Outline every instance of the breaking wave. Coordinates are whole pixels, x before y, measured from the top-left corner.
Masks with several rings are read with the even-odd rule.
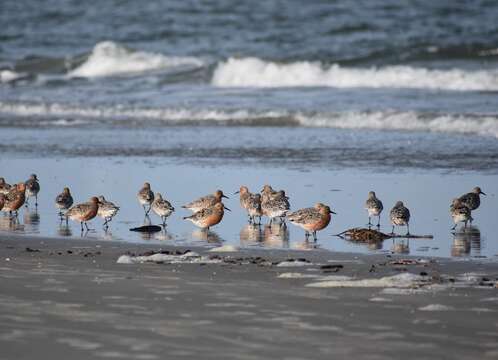
[[[96,125],[131,126],[206,125],[249,126],[287,126],[320,127],[347,129],[365,129],[470,134],[498,137],[498,115],[428,113],[411,111],[354,111],[332,112],[305,112],[282,110],[257,111],[246,109],[229,110],[225,109],[152,108],[136,108],[121,106],[84,107],[55,103],[49,104],[37,103],[14,103],[0,102],[0,126],[83,126],[91,124]]]
[[[364,68],[352,68],[342,67],[336,64],[328,65],[318,62],[310,62],[306,61],[290,63],[279,63],[267,61],[257,58],[252,57],[248,58],[230,58],[226,61],[218,64],[212,78],[212,85],[223,87],[326,87],[349,88],[359,87],[370,88],[404,88],[467,91],[498,91],[498,70],[488,70],[468,71],[460,69],[434,70],[419,67],[403,66],[391,66]]]
[[[194,57],[185,57],[167,56],[162,54],[131,50],[110,40],[96,44],[86,61],[68,73],[69,77],[84,77],[89,78],[98,77],[132,75],[156,70],[180,67],[200,67],[205,64],[201,59]]]

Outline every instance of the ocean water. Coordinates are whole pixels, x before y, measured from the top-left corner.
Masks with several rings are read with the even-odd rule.
[[[408,179],[424,175],[430,184],[446,187],[438,178],[452,180],[451,193],[441,199],[440,211],[431,213],[433,217],[447,216],[448,201],[476,185],[492,184],[498,176],[498,1],[443,2],[378,0],[349,2],[331,1],[264,1],[248,2],[220,1],[121,1],[90,2],[55,0],[38,2],[24,0],[1,3],[0,21],[0,175],[15,182],[32,173],[56,172],[61,184],[107,193],[101,188],[91,187],[66,169],[76,162],[83,168],[93,162],[104,168],[113,168],[115,162],[124,163],[115,176],[134,172],[136,179],[128,194],[154,173],[167,184],[180,166],[189,166],[189,172],[179,172],[200,182],[193,187],[209,192],[222,185],[216,173],[229,172],[225,187],[236,188],[245,181],[236,177],[242,172],[257,188],[281,173],[292,177],[292,181],[279,182],[301,193],[308,178],[317,178],[309,202],[298,194],[300,206],[308,206],[333,185],[326,174],[335,174],[340,184],[360,176],[358,199],[373,188],[365,174],[384,179],[375,186],[388,189],[399,176],[406,178],[395,197],[401,199],[415,191],[422,200],[426,185]],[[445,237],[436,255],[450,256],[451,237]],[[95,181],[112,186],[112,174],[99,173]],[[55,184],[48,184],[48,200],[59,190]],[[124,221],[135,221],[139,213],[126,215]],[[166,172],[156,172],[160,164],[167,164]],[[492,213],[481,214],[491,225]],[[129,200],[123,195],[115,195],[121,203]],[[190,199],[187,192],[177,201]],[[195,168],[206,177],[195,176]],[[355,225],[359,219],[348,217]],[[480,230],[492,232],[492,226]],[[225,237],[235,234],[233,228]]]

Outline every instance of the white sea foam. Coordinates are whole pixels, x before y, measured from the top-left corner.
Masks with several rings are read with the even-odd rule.
[[[429,304],[429,305],[422,307],[418,308],[418,310],[423,311],[448,311],[453,310],[455,309],[451,306],[444,305],[440,304]]]
[[[325,288],[348,287],[379,287],[384,288],[388,287],[393,288],[409,288],[420,284],[423,279],[421,276],[409,273],[404,273],[396,275],[379,278],[350,280],[344,279],[324,281],[307,284],[307,287]]]
[[[147,262],[156,263],[168,263],[172,264],[187,263],[218,263],[222,261],[218,259],[211,259],[205,256],[202,256],[194,252],[188,252],[182,255],[175,255],[165,254],[159,253],[147,256],[140,256],[122,255],[118,258],[117,263],[120,264],[126,264],[149,263]]]
[[[136,74],[154,70],[171,68],[180,66],[199,67],[205,65],[201,59],[193,57],[179,57],[141,51],[134,51],[111,41],[106,41],[96,44],[88,58],[85,62],[68,73],[69,77],[99,77]]]
[[[73,126],[84,124],[83,119],[112,120],[122,121],[127,119],[144,121],[151,120],[167,123],[191,123],[207,121],[222,124],[228,123],[246,125],[269,122],[283,126],[288,125],[299,125],[305,127],[325,127],[347,129],[365,129],[470,134],[498,137],[498,117],[492,115],[434,114],[420,113],[412,111],[349,111],[329,113],[325,112],[311,113],[276,110],[257,111],[245,109],[228,110],[222,109],[153,108],[134,108],[118,105],[103,107],[77,106],[55,103],[16,103],[0,101],[0,113],[25,117],[36,116],[50,117],[59,119],[39,123],[40,125]]]
[[[228,244],[217,247],[213,248],[212,248],[208,251],[213,252],[236,252],[240,250],[239,248],[233,245]]]
[[[28,75],[24,73],[20,73],[10,70],[0,70],[0,83],[7,83],[23,78],[27,76]]]
[[[494,91],[498,90],[498,70],[483,70],[469,71],[460,69],[434,70],[419,67],[403,66],[392,66],[364,68],[352,68],[342,67],[336,64],[328,66],[321,63],[304,61],[285,64],[267,61],[253,57],[248,58],[230,58],[226,61],[219,63],[212,76],[212,85],[226,87],[323,87],[351,88],[355,87],[378,88],[417,88],[424,89],[465,91],[470,90]]]

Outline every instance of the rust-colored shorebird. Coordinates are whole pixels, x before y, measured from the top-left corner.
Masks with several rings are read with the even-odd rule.
[[[306,238],[308,238],[311,232],[315,241],[317,239],[317,232],[327,227],[331,220],[331,214],[337,214],[331,210],[330,207],[321,203],[317,203],[314,207],[302,209],[294,212],[288,215],[288,218],[290,222],[304,229]]]
[[[84,203],[78,204],[72,207],[66,212],[65,216],[74,221],[80,222],[81,228],[82,233],[83,231],[83,223],[85,226],[87,231],[90,230],[87,224],[87,222],[91,220],[96,217],[98,212],[99,206],[99,201],[97,197],[92,197],[88,202]]]
[[[185,220],[189,220],[197,226],[203,229],[209,229],[211,227],[220,223],[223,218],[224,214],[224,210],[230,211],[230,209],[226,208],[222,202],[218,202],[212,206],[203,209],[197,212],[190,216],[182,218]]]
[[[16,218],[18,214],[18,210],[25,202],[25,195],[26,187],[24,183],[20,183],[13,187],[12,187],[10,191],[6,194],[2,211],[8,211],[12,215],[13,211]]]
[[[187,204],[182,206],[182,208],[185,208],[195,213],[200,211],[206,208],[212,207],[216,204],[221,202],[223,198],[229,198],[223,194],[222,190],[218,190],[213,194],[202,197]]]
[[[143,206],[146,217],[149,213],[150,212],[152,203],[154,200],[154,194],[149,183],[145,182],[143,186],[138,193],[137,196],[139,203]],[[148,208],[145,207],[148,205]]]

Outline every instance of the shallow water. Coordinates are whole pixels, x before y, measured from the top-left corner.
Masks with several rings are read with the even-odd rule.
[[[64,186],[69,185],[76,202],[86,201],[90,196],[102,194],[122,208],[106,233],[101,227],[102,220],[91,221],[95,231],[82,234],[87,238],[133,242],[157,242],[171,244],[191,244],[207,246],[218,246],[223,243],[244,247],[287,248],[321,248],[333,251],[369,253],[376,252],[395,252],[416,255],[454,257],[485,257],[497,259],[498,247],[495,231],[494,215],[498,209],[496,195],[498,191],[496,175],[478,175],[471,173],[448,174],[407,171],[392,174],[360,170],[331,170],[314,168],[297,170],[282,168],[256,168],[230,165],[204,166],[181,164],[163,158],[119,157],[107,158],[69,158],[1,159],[0,164],[1,169],[9,169],[9,180],[18,180],[27,176],[27,169],[34,170],[39,176],[42,186],[37,214],[33,205],[21,212],[19,226],[13,229],[6,218],[0,218],[1,231],[48,236],[81,236],[79,223],[60,224],[53,201]],[[285,231],[277,225],[271,228],[264,225],[260,227],[248,226],[244,212],[240,208],[237,197],[231,195],[243,183],[256,192],[265,182],[287,190],[293,210],[310,206],[319,201],[329,204],[337,212],[328,228],[319,233],[318,243],[306,242],[302,230],[290,224]],[[366,225],[367,217],[363,206],[367,192],[374,188],[385,207],[381,222],[383,232],[389,232],[387,213],[396,200],[403,200],[412,212],[411,232],[420,235],[433,234],[435,239],[401,239],[387,240],[380,244],[357,244],[332,236],[348,228]],[[151,235],[129,232],[129,228],[142,225],[145,221],[143,210],[136,200],[136,193],[144,181],[149,181],[154,191],[160,191],[177,209],[169,219],[166,231]],[[199,196],[212,192],[218,188],[223,190],[231,197],[225,203],[233,212],[226,212],[224,220],[209,232],[203,232],[180,218],[189,214],[179,206]],[[452,224],[448,211],[450,199],[470,189],[477,184],[489,195],[483,198],[482,205],[474,214],[475,221],[472,228],[451,235]],[[159,224],[159,219],[151,214],[152,223]],[[404,233],[406,229],[398,229],[399,233]]]

